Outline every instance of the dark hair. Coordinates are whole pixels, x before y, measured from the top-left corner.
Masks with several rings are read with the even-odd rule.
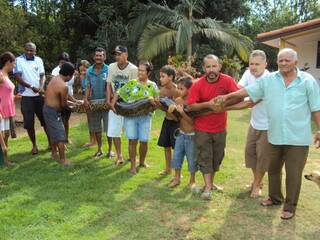
[[[174,81],[175,80],[176,72],[174,68],[169,65],[167,65],[163,66],[160,70],[160,72],[167,74],[168,76],[172,76],[172,81]]]
[[[182,77],[178,79],[177,84],[180,84],[184,85],[187,89],[190,89],[193,84],[192,78],[188,76],[184,76],[186,77]]]
[[[139,65],[144,65],[146,67],[147,73],[148,74],[153,70],[153,66],[152,63],[146,60],[141,60],[140,62],[139,60]]]
[[[8,52],[3,52],[5,53],[1,54],[0,59],[0,69],[2,69],[8,61],[13,62],[15,61],[15,57],[12,53],[7,51]]]
[[[70,60],[69,54],[65,52],[63,52],[59,55],[58,60],[58,61],[65,60],[63,61],[69,62]]]
[[[59,74],[60,74],[66,77],[67,76],[71,76],[73,75],[75,70],[74,65],[69,62],[65,62],[67,63],[62,64],[61,68],[59,72]]]
[[[105,54],[103,55],[107,55],[104,53],[106,53],[105,49],[101,47],[97,47],[95,50],[95,52],[102,52]]]

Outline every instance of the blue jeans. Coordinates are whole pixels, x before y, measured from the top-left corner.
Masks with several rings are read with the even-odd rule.
[[[125,117],[124,120],[124,125],[126,136],[129,140],[138,140],[142,142],[146,142],[149,140],[149,136],[151,129],[151,122],[152,116],[153,115],[149,114],[148,115],[133,117]]]
[[[196,162],[195,146],[194,141],[194,135],[187,135],[183,133],[180,132],[176,139],[174,151],[173,155],[173,159],[171,165],[173,169],[181,169],[184,159],[185,155],[188,163],[188,170],[190,173],[194,173],[198,170]]]

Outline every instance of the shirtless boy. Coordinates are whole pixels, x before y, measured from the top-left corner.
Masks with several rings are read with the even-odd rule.
[[[167,112],[162,125],[161,131],[158,142],[158,146],[164,147],[166,164],[165,169],[158,174],[162,175],[166,175],[171,173],[171,167],[172,153],[171,148],[174,148],[175,143],[175,139],[174,135],[179,126],[177,119],[175,118],[173,114]],[[177,98],[179,95],[176,84],[174,83],[175,77],[175,69],[170,66],[166,65],[160,69],[160,81],[161,85],[160,92],[160,97],[167,97],[173,99]]]
[[[70,165],[70,163],[65,157],[65,150],[66,136],[64,127],[63,122],[61,116],[61,111],[67,107],[68,92],[68,88],[65,83],[70,80],[73,76],[74,72],[74,67],[71,63],[67,62],[62,65],[60,70],[59,75],[53,78],[48,85],[45,95],[45,103],[43,108],[43,112],[46,125],[49,135],[51,147],[52,155],[53,160],[58,160],[57,149],[59,153],[60,163],[65,166]]]

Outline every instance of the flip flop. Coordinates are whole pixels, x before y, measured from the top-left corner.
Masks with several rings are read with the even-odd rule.
[[[288,220],[294,217],[296,215],[292,212],[287,211],[283,211],[280,217],[282,220]]]
[[[101,152],[96,152],[93,157],[96,159],[100,159],[103,155],[103,153]]]
[[[119,160],[119,158],[115,163],[115,165],[119,166],[120,165],[124,164],[124,160],[122,159]]]
[[[140,168],[149,168],[149,165],[145,163],[141,164],[141,163],[137,166]]]
[[[160,176],[165,176],[171,174],[165,170],[163,170],[158,173]]]
[[[110,158],[115,157],[115,153],[114,152],[110,152],[109,154],[109,151],[106,155],[106,158]]]
[[[265,207],[277,205],[280,205],[281,203],[274,202],[270,197],[266,199],[265,199],[260,202],[261,205]]]

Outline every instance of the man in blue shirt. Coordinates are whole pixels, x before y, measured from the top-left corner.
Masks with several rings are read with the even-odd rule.
[[[24,127],[27,131],[33,146],[32,149],[32,154],[37,154],[38,152],[36,141],[34,125],[34,115],[36,115],[45,131],[48,137],[46,129],[43,115],[42,110],[44,102],[43,96],[40,94],[44,92],[43,87],[44,87],[45,73],[43,62],[41,58],[37,56],[35,56],[36,52],[36,46],[33,42],[29,42],[25,44],[25,53],[16,59],[16,67],[14,70],[15,77],[19,84],[20,92],[22,96],[21,103],[21,110],[23,117]],[[48,140],[49,143],[49,137]]]
[[[86,94],[84,99],[84,103],[87,108],[90,100],[102,99],[106,99],[106,83],[108,71],[108,65],[104,63],[106,57],[105,54],[105,50],[102,48],[96,48],[94,58],[95,63],[87,70],[86,77],[87,83]],[[98,151],[94,155],[95,158],[100,158],[103,156],[102,151],[102,144],[101,131],[102,133],[101,121],[103,121],[104,127],[105,132],[107,133],[108,125],[108,111],[102,111],[90,111],[89,116],[89,126],[90,132],[94,133],[98,146]],[[112,139],[107,136],[108,144],[108,151],[107,156],[111,156],[113,154],[111,153]]]
[[[311,117],[313,116],[318,129],[314,137],[314,142],[318,149],[320,142],[320,90],[315,79],[308,73],[299,71],[296,66],[298,61],[297,53],[293,49],[285,48],[279,52],[277,61],[279,70],[267,76],[260,79],[253,84],[242,89],[234,93],[219,97],[221,102],[236,98],[249,96],[254,103],[262,99],[265,103],[268,116],[269,127],[268,134],[268,140],[271,146],[270,153],[270,165],[268,173],[269,179],[269,197],[260,203],[264,206],[268,206],[281,204],[284,200],[284,204],[283,211],[281,215],[281,219],[289,219],[294,216],[299,196],[301,185],[302,172],[306,162],[309,146],[312,140],[311,125]],[[283,197],[281,190],[281,178],[283,165],[285,165],[286,177],[286,198]],[[213,109],[219,100],[215,99],[212,101]]]

